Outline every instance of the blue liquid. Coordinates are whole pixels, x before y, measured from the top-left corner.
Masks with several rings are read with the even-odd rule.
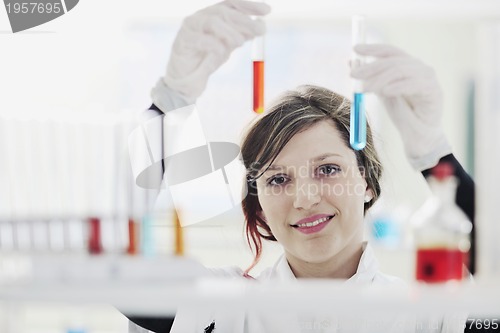
[[[153,235],[152,225],[153,221],[152,220],[152,216],[146,213],[143,217],[141,221],[141,231],[142,241],[141,248],[143,256],[150,256],[154,255],[155,247]]]
[[[363,93],[354,93],[354,101],[351,106],[350,123],[350,144],[353,149],[358,150],[363,149],[366,145],[366,119],[364,103],[364,97]]]

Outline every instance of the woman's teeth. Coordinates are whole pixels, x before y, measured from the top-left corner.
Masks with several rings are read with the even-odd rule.
[[[320,224],[321,223],[328,221],[331,217],[324,217],[317,220],[310,222],[299,224],[295,225],[295,227],[312,227]]]

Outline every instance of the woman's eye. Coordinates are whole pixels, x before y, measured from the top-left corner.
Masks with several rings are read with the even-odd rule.
[[[269,179],[267,183],[268,185],[272,185],[277,186],[275,185],[280,185],[284,184],[287,180],[287,177],[281,175],[277,175],[270,178]]]
[[[340,173],[340,169],[338,166],[334,165],[322,165],[324,166],[320,166],[317,170],[319,175],[324,175],[329,176],[337,174],[339,171]]]

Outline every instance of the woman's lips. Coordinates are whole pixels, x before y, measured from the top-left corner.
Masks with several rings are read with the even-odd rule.
[[[320,232],[331,220],[335,215],[322,215],[318,216],[315,216],[303,219],[291,226],[299,231],[305,234],[310,234]]]

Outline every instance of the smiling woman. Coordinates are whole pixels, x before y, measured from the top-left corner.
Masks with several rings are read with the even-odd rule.
[[[370,127],[367,123],[366,147],[362,150],[353,150],[349,144],[349,115],[351,103],[344,97],[325,88],[307,85],[285,93],[269,106],[265,114],[252,125],[243,139],[241,153],[246,172],[247,194],[242,203],[243,212],[245,216],[247,240],[254,253],[254,262],[244,271],[236,267],[210,269],[215,276],[230,278],[252,278],[249,273],[258,261],[262,253],[263,240],[276,241],[283,247],[284,253],[273,266],[266,269],[255,278],[262,283],[282,282],[300,279],[336,279],[356,284],[381,285],[393,284],[401,286],[403,282],[397,277],[380,272],[372,247],[364,240],[364,215],[381,194],[380,182],[382,167],[374,146]],[[218,332],[331,332],[323,323],[340,327],[342,332],[371,332],[374,325],[384,332],[416,331],[421,332],[459,332],[466,317],[436,315],[436,318],[417,318],[414,313],[388,313],[364,316],[362,321],[335,313],[324,315],[311,311],[300,313],[282,311],[258,312],[240,310],[210,309],[202,310],[182,306],[178,309],[171,332],[197,332],[209,328],[212,322]]]
[[[314,86],[301,86],[297,90],[287,92],[269,109],[269,113],[252,126],[242,144],[242,156],[247,172],[249,195],[243,200],[243,209],[246,219],[247,238],[255,254],[255,260],[247,271],[257,264],[262,252],[262,239],[276,240],[284,246],[287,259],[296,277],[316,277],[349,278],[355,273],[362,252],[363,242],[363,214],[377,199],[380,194],[380,180],[382,168],[375,149],[369,125],[367,131],[367,147],[357,152],[349,147],[349,125],[350,103],[346,98],[327,89]]]
[[[311,278],[337,279],[350,284],[370,285],[401,284],[401,279],[380,272],[372,247],[363,238],[363,223],[366,212],[380,197],[382,167],[374,146],[371,129],[367,123],[366,146],[358,151],[351,149],[349,143],[351,102],[333,91],[316,86],[301,86],[285,93],[272,104],[266,105],[265,112],[249,129],[241,147],[241,154],[246,171],[246,196],[242,202],[248,242],[254,253],[253,261],[246,270],[235,267],[210,269],[215,276],[229,278],[251,278],[249,273],[261,257],[265,239],[280,244],[285,251],[273,265],[255,277],[262,285]],[[354,52],[374,60],[351,70],[351,77],[363,82],[364,93],[374,93],[381,101],[400,134],[408,160],[413,168],[425,175],[442,160],[449,160],[456,166],[457,176],[463,184],[468,184],[457,196],[471,197],[473,184],[455,159],[441,126],[442,104],[440,88],[432,69],[398,48],[387,45],[366,44],[355,46]],[[204,91],[211,75],[245,42],[263,35],[266,30],[264,17],[270,12],[269,6],[258,1],[227,0],[197,12],[185,19],[174,41],[166,72],[152,90],[153,109],[167,114],[197,101]],[[445,315],[446,309],[431,318],[416,318],[415,312],[397,313],[379,312],[360,317],[357,309],[347,309],[354,315],[345,317],[327,308],[324,314],[313,306],[306,311],[277,309],[272,311],[235,308],[227,309],[214,306],[202,308],[184,303],[178,307],[171,332],[301,332],[410,332],[463,331],[464,318],[449,321]],[[333,73],[337,82],[342,76],[322,69],[318,72],[328,73],[329,83]],[[284,75],[279,77],[280,84],[291,81]],[[300,82],[318,82],[301,78]],[[224,100],[230,96],[224,88]],[[224,123],[231,124],[224,113]],[[238,75],[235,81],[244,79]]]

